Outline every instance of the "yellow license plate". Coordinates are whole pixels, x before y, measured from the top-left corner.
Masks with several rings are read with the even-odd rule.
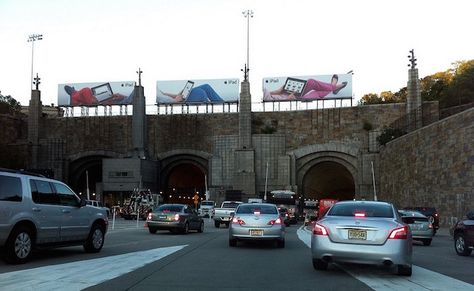
[[[263,230],[257,230],[253,229],[251,230],[250,231],[250,235],[253,236],[263,236]]]
[[[367,232],[366,230],[350,229],[348,231],[348,237],[349,239],[360,240],[366,240],[367,238]]]

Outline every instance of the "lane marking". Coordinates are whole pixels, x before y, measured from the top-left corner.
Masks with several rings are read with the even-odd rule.
[[[453,290],[460,291],[467,290],[471,291],[474,290],[474,285],[458,280],[454,278],[413,265],[412,268],[412,277],[404,277],[390,274],[385,270],[372,268],[368,269],[345,266],[338,264],[339,267],[355,278],[364,283],[374,290],[386,291],[387,290],[397,291],[416,290]],[[300,227],[297,231],[297,237],[311,249],[311,231],[305,229],[304,227]]]
[[[49,290],[81,290],[101,283],[126,274],[155,261],[159,260],[182,249],[188,245],[181,245],[136,252],[113,256],[49,266],[42,267],[0,274],[0,290]]]

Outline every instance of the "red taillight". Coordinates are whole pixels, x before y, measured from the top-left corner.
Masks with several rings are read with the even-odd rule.
[[[432,229],[433,227],[434,226],[430,223],[429,222],[428,228]]]
[[[392,230],[389,235],[388,238],[389,239],[407,239],[408,233],[408,226],[402,226],[404,227],[399,227]]]
[[[180,215],[179,214],[175,214],[174,216],[174,220],[177,221],[181,220],[180,219]]]
[[[282,223],[281,219],[279,218],[275,219],[277,220],[272,220],[268,222],[268,225],[281,225]]]
[[[353,215],[356,217],[365,217],[365,213],[361,212],[357,212]]]
[[[235,224],[244,225],[245,223],[243,220],[238,217],[234,217],[232,220],[232,224]]]
[[[322,225],[318,223],[315,223],[313,230],[313,234],[315,235],[319,235],[326,236],[328,235],[328,231],[325,226]]]

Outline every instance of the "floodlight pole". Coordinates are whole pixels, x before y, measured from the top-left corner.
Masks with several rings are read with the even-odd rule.
[[[34,34],[30,35],[27,41],[32,43],[32,53],[31,70],[31,77],[30,88],[33,89],[33,80],[34,56],[34,42],[38,40],[42,40],[43,35],[41,34]]]
[[[249,28],[250,18],[253,18],[253,11],[251,10],[247,10],[242,12],[245,18],[247,18],[247,61],[244,73],[245,81],[247,81],[248,77],[248,72],[250,67],[249,64]]]

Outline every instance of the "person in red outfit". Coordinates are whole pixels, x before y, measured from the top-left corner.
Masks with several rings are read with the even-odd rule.
[[[91,89],[87,87],[83,88],[78,91],[73,87],[71,86],[66,85],[65,84],[64,89],[70,96],[70,105],[72,106],[91,105],[95,105],[99,104],[98,100],[97,99],[93,94]]]

